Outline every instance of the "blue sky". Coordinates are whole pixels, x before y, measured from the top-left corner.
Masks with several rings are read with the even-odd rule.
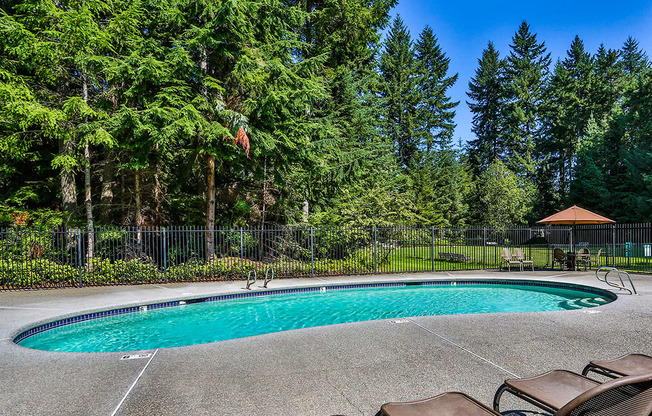
[[[391,11],[392,19],[398,12],[409,29],[414,41],[427,24],[432,28],[447,56],[451,59],[449,74],[459,73],[459,79],[455,86],[449,90],[453,101],[460,101],[456,117],[455,141],[472,139],[471,126],[472,116],[466,104],[468,83],[474,74],[483,51],[489,41],[493,42],[503,57],[509,54],[509,44],[521,21],[526,20],[539,41],[544,41],[554,63],[559,58],[564,58],[572,40],[577,34],[583,41],[588,52],[594,53],[602,42],[608,48],[619,49],[629,35],[634,37],[648,56],[652,55],[652,1],[607,1],[601,0],[591,1],[555,0],[546,2],[520,1],[487,1],[459,0],[435,2],[431,1],[399,0],[399,4]]]

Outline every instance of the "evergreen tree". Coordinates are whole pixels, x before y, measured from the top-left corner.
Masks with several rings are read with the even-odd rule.
[[[639,42],[630,36],[627,39],[621,49],[620,58],[620,65],[625,75],[630,77],[634,77],[641,74],[649,69],[649,63],[647,55],[639,46]]]
[[[382,95],[385,99],[385,130],[387,138],[395,147],[400,166],[407,168],[410,164],[418,149],[418,143],[415,135],[416,115],[415,77],[414,72],[415,68],[411,37],[401,18],[397,15],[394,20],[380,57],[380,71],[383,82]]]
[[[590,93],[593,89],[594,80],[593,61],[591,55],[584,50],[584,44],[577,35],[573,41],[565,59],[556,65],[546,96],[546,139],[539,142],[539,151],[543,156],[542,164],[548,164],[547,168],[554,172],[551,183],[538,183],[541,190],[549,187],[555,190],[546,192],[546,197],[550,197],[556,193],[558,197],[553,197],[552,201],[558,202],[569,194],[569,186],[573,176],[573,169],[578,146],[580,141],[585,135],[588,121],[593,113],[594,106]]]
[[[503,118],[505,99],[505,86],[504,63],[499,57],[499,53],[491,41],[483,52],[474,76],[469,83],[469,90],[467,94],[470,99],[467,103],[473,115],[472,130],[476,138],[468,142],[469,162],[476,176],[485,170],[495,160],[505,160],[507,152],[504,141],[503,134],[504,123]]]
[[[602,43],[594,57],[594,63],[593,67],[594,73],[594,81],[592,85],[591,100],[593,107],[593,114],[595,119],[601,122],[610,119],[615,108],[622,96],[622,81],[623,75],[621,67],[618,63],[619,57],[619,52],[612,49],[606,49]]]
[[[533,178],[535,171],[535,146],[542,138],[542,114],[541,107],[551,61],[544,42],[538,42],[536,34],[531,33],[529,25],[524,20],[512,39],[511,50],[505,65],[507,88],[506,95],[507,99],[504,134],[507,151],[508,167],[519,175]]]
[[[452,148],[452,137],[454,129],[455,108],[460,102],[452,102],[446,91],[457,81],[457,74],[451,76],[447,74],[450,61],[442,50],[431,28],[426,25],[415,45],[415,76],[414,93],[416,108],[415,140],[418,144],[418,150],[414,155],[408,171],[411,180],[410,184],[418,212],[427,225],[449,226],[462,223],[467,208],[463,202],[465,190],[465,174],[458,161],[456,152]]]
[[[415,45],[415,73],[416,81],[415,88],[418,100],[417,113],[416,140],[420,140],[421,144],[420,148],[428,152],[450,149],[455,125],[454,120],[455,108],[460,102],[452,102],[446,91],[457,81],[458,74],[447,76],[450,60],[441,49],[431,28],[426,25]]]

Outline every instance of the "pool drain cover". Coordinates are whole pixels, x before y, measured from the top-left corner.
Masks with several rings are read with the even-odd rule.
[[[141,353],[143,354],[125,355],[120,358],[122,359],[120,360],[124,360],[139,359],[148,358],[152,356],[152,353]]]

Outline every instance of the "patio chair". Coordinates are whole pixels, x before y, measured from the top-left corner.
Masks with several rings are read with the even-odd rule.
[[[619,377],[652,373],[652,357],[644,354],[629,354],[615,359],[600,361],[592,361],[582,370],[582,375],[587,375],[591,372],[608,377],[615,378]]]
[[[555,416],[626,416],[650,416],[652,409],[652,374],[637,375],[622,377],[601,383],[576,373],[563,370],[555,370],[530,378],[506,380],[496,393],[493,406],[495,411],[499,411],[499,400],[504,392],[509,392]]]
[[[589,256],[587,260],[587,264],[589,268],[591,268],[595,267],[596,269],[600,267],[600,256],[603,249],[599,249],[594,259]]]
[[[511,265],[515,265],[519,266],[519,270],[521,271],[523,270],[523,266],[521,262],[513,257],[512,252],[507,248],[503,248],[502,251],[502,259],[500,267],[501,271],[503,262],[507,264],[508,269],[511,273]]]
[[[563,250],[559,248],[555,248],[553,251],[553,263],[558,262],[560,266],[560,270],[564,270],[569,267],[568,266],[568,258],[566,254]]]
[[[529,379],[512,380],[513,384],[520,384],[525,390],[508,390],[518,396],[556,416],[649,416],[652,411],[652,374],[628,376],[601,383],[571,372],[557,370]],[[384,403],[376,416],[500,416],[497,401],[505,390],[504,385],[498,390],[494,403],[494,411],[471,397],[462,393],[454,392],[445,393],[426,399],[408,402]]]
[[[582,248],[578,250],[577,255],[575,260],[576,262],[576,269],[580,267],[581,266],[583,266],[585,271],[587,270],[587,266],[590,261],[590,252],[588,248]]]
[[[408,402],[396,402],[383,404],[376,416],[500,416],[500,414],[467,395],[459,392],[448,392],[426,399]]]
[[[514,250],[514,254],[517,260],[521,262],[522,266],[526,266],[527,265],[531,266],[532,271],[534,271],[533,261],[531,259],[529,260],[525,258],[525,256],[524,251],[520,248],[515,248]]]

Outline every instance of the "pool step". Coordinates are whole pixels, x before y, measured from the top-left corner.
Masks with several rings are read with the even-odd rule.
[[[578,309],[589,308],[603,305],[610,302],[602,298],[577,298],[573,299],[570,299],[563,301],[559,304],[562,308],[570,310],[574,309]]]

